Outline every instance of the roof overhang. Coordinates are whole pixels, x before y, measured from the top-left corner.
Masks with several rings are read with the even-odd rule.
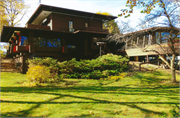
[[[76,16],[89,18],[94,19],[98,19],[103,21],[112,20],[118,17],[115,16],[105,15],[93,13],[87,12],[76,10],[69,9],[65,8],[57,7],[47,5],[43,5],[41,4],[34,13],[31,17],[26,24],[34,24],[42,22],[42,20],[52,13],[56,13],[69,15],[73,16],[72,15]]]
[[[55,33],[70,34],[74,34],[71,32],[61,32],[49,30],[36,29],[30,28],[18,27],[14,27],[4,26],[1,34],[1,42],[8,42],[11,37],[12,37],[14,32],[20,32],[18,31],[22,32],[20,31],[26,32],[33,31],[38,34],[38,32],[45,33],[45,34],[50,33]]]
[[[31,23],[35,25],[39,25],[42,21],[52,13],[51,11],[42,11],[35,19],[35,20]]]
[[[166,31],[164,30],[170,31],[171,28],[169,27],[152,27],[150,28],[149,28],[137,31],[129,33],[124,34],[124,36],[127,36],[133,34],[141,34],[150,32],[161,31],[159,30]],[[179,32],[180,29],[176,28],[173,29],[178,32]]]
[[[82,30],[78,30],[74,32],[74,34],[81,33],[85,33],[98,34],[103,34],[108,35],[110,33],[106,32],[102,32],[92,31]]]
[[[61,34],[71,34],[84,33],[97,34],[101,34],[106,35],[110,33],[104,32],[90,31],[82,30],[78,30],[74,32],[61,32],[49,30],[36,29],[30,28],[18,27],[14,27],[4,26],[1,34],[1,42],[8,42],[11,37],[12,37],[14,32],[21,32],[21,31],[25,32],[34,31],[34,33],[38,34],[38,32],[45,33],[43,34],[51,33],[55,34],[54,33],[58,34],[56,33]]]

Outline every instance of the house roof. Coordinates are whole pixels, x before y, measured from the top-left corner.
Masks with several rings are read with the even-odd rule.
[[[170,30],[170,27],[152,27],[150,28],[149,28],[137,31],[124,34],[124,36],[130,35],[133,34],[140,34],[149,32],[153,31],[162,30]],[[173,29],[179,31],[180,29],[176,28]]]
[[[68,15],[80,17],[91,18],[91,19],[104,20],[104,21],[108,20],[112,20],[118,17],[114,16],[106,15],[104,15],[93,13],[83,11],[75,10],[64,8],[52,6],[40,4],[36,11],[34,13],[31,17],[26,24],[37,24],[45,18],[52,13],[54,13]]]

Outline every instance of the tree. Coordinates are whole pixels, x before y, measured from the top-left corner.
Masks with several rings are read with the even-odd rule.
[[[1,45],[0,49],[0,53],[1,59],[6,57],[6,51],[9,47],[9,45],[8,44],[5,44]]]
[[[2,7],[1,5],[4,4],[4,1],[0,1],[0,30],[1,33],[1,28],[4,26],[8,26],[8,22],[7,19],[3,18],[6,16],[5,11],[5,7]]]
[[[108,29],[109,31],[109,33],[116,34],[120,34],[120,32],[117,22],[115,20],[111,20],[111,21],[104,22],[103,25],[103,29]],[[104,12],[97,12],[97,14],[108,15],[112,15],[110,13]]]
[[[1,10],[0,15],[0,32],[3,25],[4,26],[13,26],[11,27],[18,25],[18,23],[22,20],[25,15],[27,11],[28,7],[29,6],[25,5],[23,0],[3,0],[1,1],[0,2],[0,12]]]
[[[124,34],[129,32],[133,32],[135,30],[132,26],[131,28],[130,21],[131,20],[125,20],[127,21],[120,20],[119,22],[120,26],[119,29],[121,34]]]
[[[170,33],[168,37],[169,38],[168,43],[172,53],[171,52],[172,57],[171,59],[167,53],[166,56],[170,59],[170,63],[162,57],[160,53],[155,49],[148,50],[148,48],[147,47],[143,48],[140,49],[143,51],[149,51],[156,52],[164,63],[166,63],[169,68],[171,69],[172,81],[172,82],[176,82],[176,78],[175,74],[176,68],[174,62],[175,62],[175,58],[177,55],[176,51],[174,46],[175,40],[179,34],[179,33],[175,32],[176,27],[178,23],[179,17],[179,11],[180,2],[179,2],[176,0],[145,0],[147,1],[141,0],[127,0],[126,6],[129,8],[125,9],[121,9],[122,13],[117,16],[121,16],[120,17],[124,16],[125,18],[130,17],[130,14],[133,13],[134,7],[136,7],[140,9],[140,12],[146,14],[146,16],[142,23],[144,24],[148,22],[154,22],[155,24],[154,23],[155,27],[157,25],[166,26],[170,27]],[[133,40],[134,35],[131,36],[127,38],[129,38],[129,40]],[[163,50],[163,47],[160,45],[162,44],[158,44],[161,49]],[[124,38],[124,36],[120,36],[117,38]],[[135,35],[137,35],[136,33]],[[179,66],[179,63],[178,64]]]

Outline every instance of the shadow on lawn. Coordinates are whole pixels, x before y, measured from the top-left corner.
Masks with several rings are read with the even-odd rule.
[[[163,96],[167,95],[168,96],[178,96],[176,95],[180,92],[179,91],[171,90],[174,89],[179,88],[179,86],[159,86],[152,88],[151,89],[148,85],[145,89],[145,87],[136,87],[120,86],[108,87],[110,86],[105,87],[99,86],[78,86],[80,87],[76,86],[78,87],[39,87],[41,88],[35,87],[1,87],[1,92],[9,92],[26,93],[44,93],[44,92],[49,94],[49,93],[53,92],[57,92],[61,90],[63,90],[69,92],[73,91],[80,92],[92,93],[109,94],[118,94],[135,95],[148,95]]]
[[[98,99],[89,97],[84,97],[75,95],[65,94],[61,94],[57,91],[61,90],[68,91],[68,92],[72,91],[81,92],[91,93],[108,94],[112,94],[141,95],[149,95],[160,96],[164,97],[164,95],[169,96],[177,96],[177,100],[179,99],[176,92],[172,92],[171,88],[179,88],[177,87],[168,87],[162,88],[164,87],[150,88],[133,88],[124,86],[116,87],[105,87],[99,86],[101,87],[94,86],[84,87],[86,86],[83,86],[79,87],[67,87],[61,88],[55,87],[57,88],[49,87],[34,88],[28,87],[1,87],[1,92],[9,92],[26,93],[24,94],[31,93],[45,94],[54,95],[58,97],[41,102],[23,101],[15,101],[1,100],[1,103],[10,103],[29,104],[36,104],[30,108],[26,110],[22,110],[22,111],[2,113],[1,116],[4,117],[25,117],[30,116],[34,109],[38,108],[41,106],[39,105],[48,104],[72,104],[76,103],[80,104],[89,103],[99,104],[97,103],[104,104],[116,104],[129,106],[129,107],[138,109],[143,112],[147,115],[152,113],[155,114],[162,116],[163,115],[167,115],[164,113],[146,109],[138,106],[138,104],[170,104],[175,105],[179,103],[177,102],[119,102],[107,100]],[[78,98],[86,100],[90,100],[92,101],[84,102],[83,101],[81,102],[74,101],[68,102],[54,102],[54,100],[55,100],[63,97],[67,97]],[[84,114],[83,114],[77,117],[89,116],[90,115]],[[52,114],[47,114],[42,117],[46,116],[46,117]],[[110,91],[114,91],[115,92],[110,92]],[[38,116],[41,117],[43,116]]]
[[[147,75],[142,75],[142,73],[137,73],[139,72],[133,73],[135,74],[131,77],[134,79],[139,79],[141,83],[141,84],[148,83],[149,85],[153,83],[157,84],[155,85],[160,85],[158,84],[164,82],[162,81],[167,81],[167,79],[161,79],[157,77],[161,76],[165,76],[160,72],[156,71],[154,72],[151,74],[152,73],[147,73],[146,71]]]

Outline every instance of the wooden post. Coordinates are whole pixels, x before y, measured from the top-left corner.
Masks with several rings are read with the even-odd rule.
[[[138,61],[139,59],[138,55],[137,57],[136,55],[134,58],[135,61]]]
[[[147,62],[149,62],[149,59],[147,54]]]
[[[101,55],[101,44],[100,46],[100,57]]]
[[[145,45],[145,35],[143,38],[143,48]]]
[[[152,40],[152,35],[149,35],[149,38],[148,45],[150,45]]]
[[[131,40],[131,49],[133,47],[132,44],[133,40]]]
[[[139,37],[137,37],[137,47],[138,45]]]
[[[141,62],[139,65],[139,71],[141,71]]]
[[[30,46],[29,49],[29,53],[34,53],[34,46],[33,35],[34,35],[33,31],[31,31],[29,32],[28,41]]]

